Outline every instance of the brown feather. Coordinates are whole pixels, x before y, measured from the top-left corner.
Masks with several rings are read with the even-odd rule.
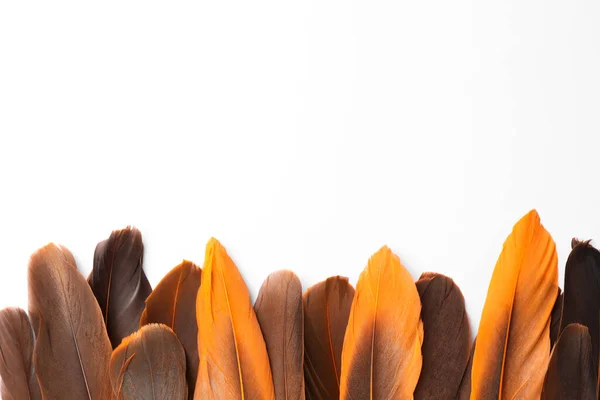
[[[198,325],[199,371],[194,399],[242,399],[247,400],[262,399],[274,399],[274,390],[269,360],[264,340],[250,300],[248,289],[239,271],[220,243],[214,237],[207,244],[201,287],[198,295],[196,308]]]
[[[432,273],[424,273],[416,283],[422,305],[421,318],[423,323],[424,337],[422,348],[423,363],[419,380],[414,395],[415,400],[426,399],[453,399],[457,394],[466,367],[469,359],[470,347],[470,335],[468,319],[465,308],[464,296],[453,280],[443,275]]]
[[[18,400],[25,399],[36,400],[41,399],[40,389],[32,365],[32,359],[34,344],[34,339],[31,325],[27,315],[21,308],[6,308],[0,311],[0,398],[7,400]]]
[[[72,254],[65,248],[50,243],[32,255],[28,268],[29,291],[29,311],[36,336],[33,361],[43,398],[48,400],[75,399],[83,399],[104,400],[110,397],[110,386],[108,372],[111,348],[100,309],[85,279],[78,271]]]
[[[304,318],[304,368],[306,392],[306,399],[323,400],[339,398],[339,382],[341,371],[341,356],[344,337],[355,291],[346,277],[332,277],[309,288],[303,296]]]
[[[261,287],[254,308],[265,342],[272,372],[276,400],[305,399],[304,373],[303,367],[304,341],[302,294],[302,286],[297,276],[292,271],[278,271],[269,275]]]
[[[120,345],[113,351],[110,361],[110,376],[114,400],[152,400],[156,399],[185,400],[188,395],[185,373],[185,354],[182,346],[173,331],[167,326],[160,324],[150,324],[142,327],[135,333],[124,339]]]
[[[563,306],[563,293],[559,287],[557,290],[557,297],[554,304],[551,315],[550,335],[551,343],[551,349],[553,348],[558,338],[560,326],[562,310]]]
[[[371,257],[367,267],[361,274],[358,281],[343,345],[340,399],[408,399],[412,398],[421,370],[422,363],[421,348],[423,341],[423,326],[420,319],[421,305],[417,290],[411,276],[388,247],[384,247]]]
[[[153,323],[162,323],[173,330],[184,348],[186,357],[186,373],[188,385],[189,399],[193,398],[198,370],[198,329],[195,310],[197,294],[201,283],[201,269],[190,261],[184,261],[171,270],[159,283],[146,300],[146,306],[140,320],[141,326]]]
[[[471,392],[471,379],[473,358],[476,342],[476,338],[471,346],[471,350],[468,363],[463,374],[463,375],[456,399],[459,400],[469,400]]]
[[[121,230],[113,231],[108,239],[97,244],[95,251],[93,269],[88,279],[89,284],[101,308],[110,341],[113,348],[117,347],[122,339],[133,333],[138,329],[141,314],[145,306],[145,300],[152,290],[150,285],[142,268],[144,248],[140,231],[134,228],[128,227]]]
[[[551,312],[555,302],[558,283],[557,258],[554,241],[540,223],[539,215],[532,210],[516,224],[506,241],[493,273],[482,314],[473,361],[471,399],[508,399],[519,398],[530,399],[539,398],[550,354],[550,324]]]
[[[573,241],[574,246],[567,260],[565,272],[562,316],[560,326],[560,332],[571,323],[578,323],[587,327],[591,338],[592,354],[595,370],[599,368],[600,336],[600,252],[587,241]]]
[[[570,324],[563,330],[557,343],[553,350],[544,383],[541,400],[560,400],[565,399],[592,400],[596,399],[596,371],[593,366],[592,349],[590,336],[586,327],[579,324]]]

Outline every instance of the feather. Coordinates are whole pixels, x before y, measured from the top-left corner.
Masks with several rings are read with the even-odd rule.
[[[249,292],[239,271],[222,246],[216,239],[212,238],[207,245],[201,287],[198,295],[196,308],[198,325],[198,341],[200,364],[194,399],[241,399],[245,400],[264,399],[274,399],[274,389],[266,346],[250,300]]]
[[[470,354],[470,335],[468,319],[465,308],[464,296],[453,280],[443,275],[432,273],[424,273],[416,283],[422,306],[421,317],[423,323],[424,335],[422,350],[423,362],[418,384],[414,394],[414,399],[453,399],[457,394]]]
[[[322,400],[335,399],[339,398],[339,382],[341,371],[341,356],[343,343],[353,298],[355,293],[354,289],[348,282],[347,278],[335,276],[310,287],[303,296],[304,318],[304,367],[306,394],[307,399]]]
[[[421,306],[418,292],[411,276],[386,245],[372,256],[366,268],[361,274],[358,281],[343,345],[340,399],[408,399],[412,398],[421,370],[422,363],[421,348],[423,341],[423,326],[420,318]]]
[[[27,315],[21,308],[6,308],[0,311],[0,398],[7,400],[16,400],[25,399],[36,400],[41,399],[40,389],[32,367],[32,359],[34,344],[34,339],[31,325]]]
[[[471,392],[471,382],[472,368],[473,358],[476,342],[476,337],[471,347],[471,352],[470,350],[469,360],[464,372],[458,392],[456,398],[458,400],[469,400]]]
[[[160,324],[150,324],[142,327],[135,333],[124,339],[120,345],[113,351],[110,361],[110,377],[113,393],[113,398],[117,400],[152,400],[156,399],[185,400],[188,395],[185,372],[185,354],[182,346],[173,331],[167,326]]]
[[[121,230],[113,231],[108,239],[97,244],[95,251],[93,269],[88,279],[89,284],[101,308],[108,334],[113,348],[117,347],[123,339],[137,330],[139,326],[140,316],[144,309],[145,305],[144,301],[151,292],[151,287],[142,268],[144,248],[140,231],[134,228],[128,227]]]
[[[161,323],[172,329],[184,348],[186,357],[186,373],[188,385],[189,399],[193,398],[198,369],[198,328],[196,318],[196,300],[201,281],[201,269],[190,261],[184,261],[171,270],[159,283],[146,300],[146,306],[140,320],[141,326],[153,323]]]
[[[472,369],[472,399],[512,399],[516,397],[526,399],[539,398],[550,354],[550,317],[556,298],[556,289],[558,285],[557,257],[554,243],[551,237],[541,224],[537,213],[534,209],[519,220],[508,237],[495,267],[489,287],[480,322]]]
[[[304,399],[305,395],[303,361],[304,349],[304,341],[302,293],[302,286],[297,276],[292,271],[279,271],[269,275],[261,287],[254,308],[265,342],[272,372],[276,400]]]
[[[72,254],[65,248],[51,243],[32,254],[28,269],[29,291],[29,312],[36,337],[36,342],[34,347],[33,362],[43,398],[48,400],[61,399],[107,399],[110,395],[108,368],[111,352],[111,348],[100,309],[85,279],[78,271]]]
[[[581,242],[574,240],[572,250],[567,260],[565,271],[562,318],[560,325],[560,333],[571,323],[578,323],[587,327],[591,338],[593,366],[597,372],[599,364],[598,364],[600,333],[600,252],[591,245],[589,241]]]
[[[557,291],[558,293],[552,310],[551,317],[550,333],[551,343],[551,349],[552,349],[558,337],[561,317],[563,305],[563,293],[559,287]]]
[[[596,399],[596,372],[593,366],[591,338],[586,327],[578,324],[570,324],[563,330],[551,356],[543,387],[542,400],[556,400],[567,399],[590,400]]]

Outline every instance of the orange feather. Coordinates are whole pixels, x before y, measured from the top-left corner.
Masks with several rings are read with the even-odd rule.
[[[370,258],[367,268],[361,274],[358,281],[343,345],[340,399],[412,399],[420,375],[422,364],[421,346],[423,342],[423,326],[420,319],[421,305],[418,292],[411,276],[388,247],[384,247]]]
[[[247,287],[237,268],[221,244],[214,238],[207,243],[205,262],[203,269],[202,282],[197,300],[196,308],[198,327],[198,340],[200,363],[194,399],[240,399],[244,400],[263,399],[274,399],[274,391],[268,355],[263,337],[251,303]]]
[[[533,210],[518,221],[505,243],[493,273],[481,319],[473,358],[471,399],[510,399],[517,398],[530,399],[539,398],[550,355],[550,323],[552,310],[557,296],[557,259],[555,244],[550,235],[542,226],[537,212]]]

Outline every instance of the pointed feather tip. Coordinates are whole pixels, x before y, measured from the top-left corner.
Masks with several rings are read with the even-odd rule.
[[[593,248],[593,246],[591,244],[592,239],[584,240],[578,240],[580,239],[574,237],[571,241],[571,246],[572,250],[576,248],[577,247],[588,247]]]

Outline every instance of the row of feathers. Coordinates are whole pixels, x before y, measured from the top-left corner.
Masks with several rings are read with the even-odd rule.
[[[597,399],[600,332],[600,253],[587,242],[573,241],[565,272],[564,293],[558,286],[557,256],[554,242],[534,209],[517,222],[506,240],[492,275],[476,339],[472,344],[463,295],[452,279],[436,273],[425,273],[415,283],[396,255],[386,246],[371,256],[354,289],[345,278],[336,275],[309,288],[304,294],[299,280],[291,271],[278,271],[267,277],[253,306],[244,280],[224,248],[215,238],[208,241],[203,269],[186,260],[174,268],[152,289],[142,269],[143,247],[140,231],[130,228],[116,231],[96,246],[93,269],[87,281],[77,269],[74,258],[66,248],[51,243],[32,254],[28,269],[29,311],[9,307],[0,312],[0,389],[3,400],[72,399],[280,399]]]

